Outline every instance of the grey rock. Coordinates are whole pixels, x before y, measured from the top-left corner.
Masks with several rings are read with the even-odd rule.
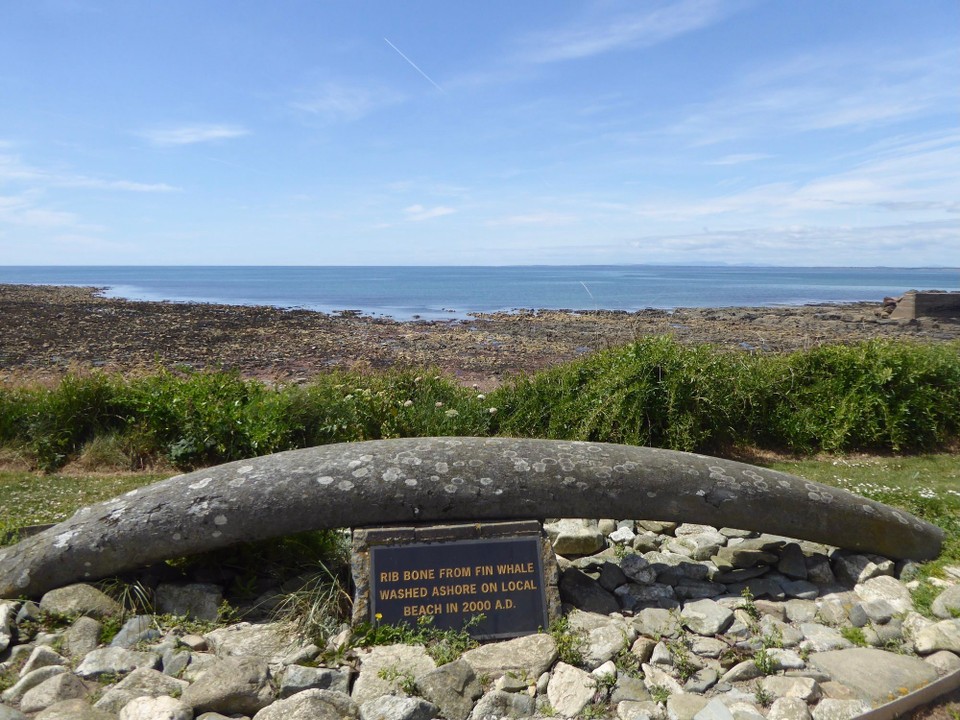
[[[417,688],[423,697],[438,707],[441,715],[448,720],[466,720],[473,708],[475,701],[482,696],[482,690],[472,666],[462,658],[416,677]]]
[[[798,653],[788,649],[776,648],[771,648],[766,651],[771,663],[776,670],[797,670],[805,667],[805,663]]]
[[[799,628],[804,636],[803,646],[814,652],[819,653],[852,647],[851,643],[842,636],[838,630],[818,623],[802,623]]]
[[[653,584],[657,578],[657,571],[646,558],[640,555],[632,554],[625,557],[621,562],[620,567],[624,575],[631,580],[642,585]]]
[[[944,533],[935,526],[873,501],[772,470],[721,459],[636,446],[511,438],[443,438],[395,439],[325,445],[238,461],[177,476],[85,509],[59,524],[0,551],[0,597],[33,596],[85,577],[102,577],[163,560],[305,530],[409,522],[411,506],[419,509],[418,521],[444,521],[471,516],[474,520],[540,517],[569,517],[573,511],[588,518],[609,515],[611,494],[617,499],[618,513],[630,517],[650,515],[714,525],[740,526],[847,547],[857,547],[889,557],[932,558],[939,554]],[[452,490],[438,494],[429,478],[467,458],[472,461],[456,469],[462,483],[449,485]],[[528,458],[556,461],[575,491],[560,491],[553,473],[536,471]],[[384,473],[398,474],[417,483],[383,483]],[[729,489],[748,482],[754,490],[750,495]],[[318,483],[317,468],[325,473]]]
[[[726,671],[720,679],[720,683],[732,683],[753,680],[762,676],[762,673],[753,660],[745,660],[738,663]]]
[[[729,545],[725,547],[719,548],[713,559],[719,568],[742,569],[751,568],[762,565],[767,566],[776,564],[780,558],[775,554],[756,549],[741,545]]]
[[[710,525],[684,522],[676,526],[673,532],[674,536],[679,537],[691,535],[697,535],[707,533],[718,533],[717,528]]]
[[[483,645],[463,653],[462,659],[472,667],[477,676],[485,676],[494,680],[507,672],[511,672],[530,678],[536,678],[549,669],[558,658],[557,644],[549,634],[533,634],[494,644]]]
[[[839,651],[818,653],[810,656],[809,664],[813,667],[827,673],[836,681],[856,690],[859,696],[876,705],[889,701],[898,688],[906,688],[910,691],[920,688],[936,680],[938,676],[935,668],[917,658],[888,652],[872,648],[853,648]]]
[[[159,637],[159,632],[153,625],[153,618],[149,615],[140,615],[131,618],[125,622],[121,629],[111,642],[110,646],[130,649],[139,643],[145,641],[153,640]]]
[[[562,572],[558,585],[560,594],[563,601],[583,610],[605,614],[619,611],[619,605],[613,595],[602,588],[598,582],[576,568],[571,567]]]
[[[767,713],[767,720],[811,720],[811,715],[807,703],[799,698],[793,697],[783,697],[775,699]]]
[[[581,711],[593,698],[596,686],[595,680],[590,674],[563,662],[558,662],[553,671],[547,689],[547,696],[551,705],[560,716],[573,717],[577,716]]]
[[[642,663],[648,663],[656,643],[653,639],[640,636],[633,644],[630,650],[631,654],[637,658]]]
[[[870,579],[885,575],[893,575],[894,563],[881,557],[840,551],[834,554],[832,561],[833,572],[840,581],[852,585],[860,584]]]
[[[775,579],[769,576],[765,576],[748,580],[743,583],[728,584],[727,588],[729,593],[736,595],[741,595],[745,589],[749,589],[754,598],[768,598],[776,600],[784,600],[786,597],[786,593],[781,584]]]
[[[57,665],[67,665],[67,660],[46,646],[40,646],[33,649],[29,657],[19,673],[21,678],[33,671],[42,667]]]
[[[535,700],[524,693],[509,693],[502,691],[492,690],[481,697],[475,706],[470,716],[471,720],[488,720],[492,718],[519,718],[532,715],[535,709]]]
[[[45,612],[54,613],[62,615],[87,615],[95,617],[103,617],[113,615],[121,612],[122,608],[117,602],[98,589],[86,584],[80,583],[50,590],[43,595],[40,602],[40,609]]]
[[[699,636],[694,636],[690,638],[690,649],[695,655],[705,658],[718,658],[729,646],[726,642],[714,638]]]
[[[664,549],[670,552],[689,557],[695,560],[707,560],[715,556],[727,539],[718,533],[704,533],[681,536],[664,542]]]
[[[915,637],[914,644],[917,652],[923,656],[938,651],[949,651],[960,655],[960,618],[949,620],[944,620],[924,628]]]
[[[49,679],[57,675],[65,673],[67,671],[65,667],[57,665],[52,665],[37,669],[20,678],[15,684],[3,691],[0,695],[0,700],[7,703],[16,703],[22,698],[25,693]]]
[[[184,703],[193,708],[195,713],[213,711],[225,714],[243,714],[252,715],[270,704],[274,699],[270,679],[271,675],[267,664],[263,659],[251,657],[230,657],[219,660],[207,669],[188,687],[184,690],[181,699]]]
[[[359,711],[361,720],[431,720],[439,710],[437,706],[419,697],[412,697],[385,695],[367,701],[360,706]]]
[[[630,527],[621,527],[609,534],[608,538],[612,542],[618,544],[632,545],[635,538],[636,534]]]
[[[718,570],[710,575],[711,581],[723,584],[732,585],[741,585],[751,579],[765,575],[769,570],[769,566],[759,566],[751,568],[733,569]]]
[[[624,701],[629,701],[638,702],[650,700],[650,695],[642,679],[630,675],[620,674],[617,680],[610,697],[610,703],[616,705]]]
[[[813,678],[792,676],[771,676],[763,679],[762,684],[763,689],[775,698],[787,697],[800,699],[808,703],[815,702],[820,699],[822,694],[819,684]]]
[[[636,611],[649,607],[663,608],[668,607],[674,607],[678,605],[674,591],[671,586],[657,583],[649,585],[642,585],[631,582],[616,589],[614,594],[619,602],[618,611],[620,606],[629,611]]]
[[[210,649],[220,658],[235,657],[254,657],[266,660],[273,667],[279,668],[287,657],[308,645],[309,641],[297,636],[292,626],[280,623],[272,623],[254,624],[243,622],[218,629],[204,635]]]
[[[27,716],[15,709],[5,705],[0,704],[0,720],[28,720]]]
[[[189,684],[187,682],[170,677],[156,670],[145,668],[141,668],[133,671],[118,683],[105,691],[103,695],[94,705],[97,709],[116,714],[132,700],[139,697],[179,696]]]
[[[20,710],[26,714],[36,713],[58,702],[86,697],[88,691],[82,680],[72,673],[61,673],[50,678],[27,691],[20,700]]]
[[[614,657],[618,652],[629,647],[636,638],[636,630],[619,615],[607,616],[575,610],[567,616],[569,629],[583,638],[583,664],[586,669],[591,670]]]
[[[666,715],[669,720],[691,720],[700,713],[709,702],[706,698],[701,695],[684,692],[681,692],[670,695],[666,702]]]
[[[130,650],[123,648],[109,647],[95,650],[87,654],[75,671],[78,676],[85,678],[96,678],[106,674],[115,675],[126,674],[138,668],[146,668],[157,669],[160,665],[160,656],[153,652],[142,652]]]
[[[685,600],[709,598],[717,597],[726,591],[726,586],[722,584],[712,582],[681,579],[674,587],[676,597],[680,600]]]
[[[192,709],[181,701],[169,696],[141,696],[132,700],[120,711],[118,720],[193,720],[194,715]]]
[[[179,677],[189,682],[194,682],[208,669],[221,660],[211,653],[191,653],[188,665],[179,673]]]
[[[156,605],[158,612],[181,616],[187,616],[198,620],[217,621],[220,607],[223,600],[222,589],[217,585],[210,583],[175,584],[169,583],[161,583],[156,590]]]
[[[558,555],[567,556],[589,555],[598,551],[605,547],[605,539],[595,520],[563,518],[553,523],[545,523],[544,527],[553,545],[554,550]]]
[[[905,613],[914,610],[910,591],[894,578],[888,575],[882,575],[867,580],[855,587],[855,593],[867,602],[884,600],[893,608],[894,612]]]
[[[286,699],[279,700],[259,711],[253,716],[253,720],[357,720],[359,716],[359,707],[349,696],[332,690],[310,689],[294,695]]]
[[[63,633],[63,649],[70,658],[79,659],[98,648],[102,626],[100,622],[93,618],[85,616],[81,616]]]
[[[399,691],[400,686],[406,677],[413,679],[436,668],[436,664],[422,646],[396,644],[385,646],[375,646],[360,655],[360,673],[354,683],[350,696],[358,706],[381,695],[392,694]]]
[[[302,691],[310,689],[324,689],[349,694],[349,676],[340,671],[322,667],[312,667],[297,665],[289,665],[284,669],[279,691],[279,697],[283,699]]]
[[[960,658],[958,655],[948,651],[937,651],[925,657],[924,661],[928,663],[936,669],[939,675],[944,676],[950,673],[960,670]]]
[[[876,624],[886,624],[890,622],[893,615],[899,611],[886,600],[882,599],[865,602],[860,604],[861,608],[869,621]]]
[[[12,638],[13,623],[17,612],[17,603],[6,601],[0,601],[0,655],[10,646]]]
[[[733,613],[728,609],[709,599],[705,599],[686,603],[681,612],[681,620],[684,626],[696,634],[707,636],[712,636],[723,632],[733,623]]]
[[[649,692],[654,693],[656,689],[660,688],[664,689],[671,694],[682,693],[682,687],[672,675],[665,671],[651,664],[643,664],[641,667],[643,674],[645,684]]]
[[[616,710],[618,720],[657,720],[662,716],[662,711],[659,705],[652,701],[633,701],[627,700],[617,703]]]
[[[676,637],[682,630],[677,613],[661,608],[643,608],[632,618],[632,624],[639,634],[651,637]]]
[[[777,565],[778,571],[790,578],[797,580],[807,580],[808,573],[803,552],[799,544],[795,543],[787,543],[781,551]]]
[[[164,674],[174,677],[178,677],[182,676],[191,663],[193,655],[186,647],[177,647],[167,648],[163,651],[162,658],[162,670]]]
[[[704,562],[697,562],[687,556],[664,551],[647,552],[644,557],[657,572],[657,582],[670,585],[674,585],[685,579],[692,580],[706,580],[715,566]]]
[[[794,580],[792,581],[782,581],[779,583],[787,598],[795,598],[809,600],[814,600],[819,596],[820,592],[819,586],[806,580]]]
[[[770,616],[764,616],[760,622],[760,633],[762,637],[769,638],[775,641],[774,645],[779,645],[787,648],[794,647],[800,644],[804,637],[802,633],[791,625],[776,619]]]
[[[826,555],[817,553],[812,555],[805,557],[805,563],[807,570],[807,580],[821,586],[832,586],[838,581],[833,572],[830,560]]]
[[[846,626],[849,622],[849,614],[854,604],[861,599],[855,593],[835,593],[823,597],[818,602],[817,618],[822,622],[834,626]]]
[[[735,716],[720,697],[712,699],[704,704],[697,713],[693,716],[694,720],[735,720]]]
[[[784,606],[787,620],[793,623],[811,622],[815,620],[818,610],[816,603],[808,600],[796,599],[786,600]]]
[[[935,598],[931,606],[931,610],[934,616],[943,619],[952,619],[960,616],[960,585],[955,585],[946,589]]]
[[[818,703],[812,714],[813,720],[849,720],[867,712],[871,709],[870,705],[862,700],[845,700],[829,698],[825,698]]]
[[[657,550],[662,543],[662,536],[643,529],[637,534],[632,543],[633,549],[638,553],[644,553]]]
[[[684,684],[683,688],[685,692],[690,693],[703,694],[717,683],[719,679],[719,674],[716,669],[709,667],[705,667],[696,671]]]
[[[627,577],[619,566],[612,562],[607,561],[602,564],[598,581],[601,587],[609,592],[611,592],[621,585],[627,583]]]
[[[35,720],[116,720],[116,715],[99,710],[91,706],[86,699],[73,699],[59,702],[49,706],[35,716]],[[0,720],[7,720],[1,713]]]

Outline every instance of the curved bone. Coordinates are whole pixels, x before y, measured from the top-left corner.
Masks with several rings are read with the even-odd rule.
[[[72,518],[0,552],[0,597],[35,595],[72,582],[102,577],[170,558],[307,530],[396,523],[560,517],[639,518],[701,523],[770,532],[898,558],[930,559],[939,553],[943,531],[904,512],[847,492],[779,472],[712,457],[650,448],[596,443],[500,438],[414,438],[327,445],[225,464],[165,480],[79,511]]]

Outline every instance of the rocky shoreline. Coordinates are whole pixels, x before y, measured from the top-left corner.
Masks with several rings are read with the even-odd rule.
[[[883,314],[882,302],[788,307],[678,309],[671,312],[652,309],[635,312],[518,310],[512,313],[479,314],[467,320],[399,322],[347,313],[331,315],[305,310],[286,310],[272,307],[160,302],[135,302],[101,297],[95,288],[48,286],[0,285],[0,382],[54,380],[71,371],[150,372],[159,368],[234,369],[244,376],[278,382],[301,382],[333,368],[363,371],[407,367],[435,367],[466,383],[490,389],[511,376],[534,372],[596,350],[626,343],[647,335],[671,335],[686,343],[711,343],[747,351],[785,351],[809,348],[819,344],[883,338],[938,342],[960,339],[960,319],[891,320]]]
[[[421,645],[354,646],[346,628],[321,648],[274,619],[234,623],[205,631],[148,615],[129,617],[109,643],[101,642],[103,629],[120,610],[116,602],[89,585],[76,585],[48,592],[38,603],[0,600],[0,676],[7,679],[0,701],[2,720],[146,720],[154,718],[221,720],[225,718],[403,720],[574,717],[643,720],[847,720],[939,681],[960,684],[960,567],[948,568],[929,618],[916,613],[910,593],[913,564],[729,528],[644,521],[561,521],[545,525],[558,556],[565,625],[562,629],[478,646],[450,662],[439,662]],[[215,620],[227,585],[147,574],[139,577],[159,612]],[[281,589],[266,589],[248,608],[267,606]],[[59,630],[43,627],[45,617],[69,619]]]

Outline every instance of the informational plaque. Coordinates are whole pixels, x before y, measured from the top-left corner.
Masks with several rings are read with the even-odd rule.
[[[462,629],[471,619],[476,623],[469,627],[470,635],[479,638],[513,637],[537,632],[548,625],[539,536],[377,546],[370,547],[370,622],[416,625],[420,617],[431,616],[432,626],[441,629]]]

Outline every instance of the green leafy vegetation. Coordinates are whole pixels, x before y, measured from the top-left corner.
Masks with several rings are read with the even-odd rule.
[[[416,626],[404,623],[390,624],[377,622],[361,624],[355,628],[353,640],[354,645],[361,647],[402,643],[423,645],[428,653],[438,665],[443,665],[458,659],[463,653],[480,644],[470,636],[470,630],[483,622],[486,616],[479,614],[470,618],[461,629],[438,629],[433,624],[433,616],[418,616]]]
[[[337,373],[318,376],[308,385],[273,386],[225,372],[176,373],[167,371],[132,379],[100,374],[67,377],[54,387],[0,387],[0,445],[30,461],[38,470],[53,471],[72,461],[88,469],[106,465],[119,469],[138,469],[165,462],[187,469],[284,450],[327,443],[399,437],[451,435],[504,435],[613,442],[683,450],[719,452],[738,445],[799,453],[869,451],[917,452],[949,446],[960,435],[960,345],[873,341],[850,345],[832,345],[789,354],[750,354],[707,345],[685,346],[667,337],[653,337],[586,357],[507,384],[485,396],[432,372],[392,371],[368,375]]]

